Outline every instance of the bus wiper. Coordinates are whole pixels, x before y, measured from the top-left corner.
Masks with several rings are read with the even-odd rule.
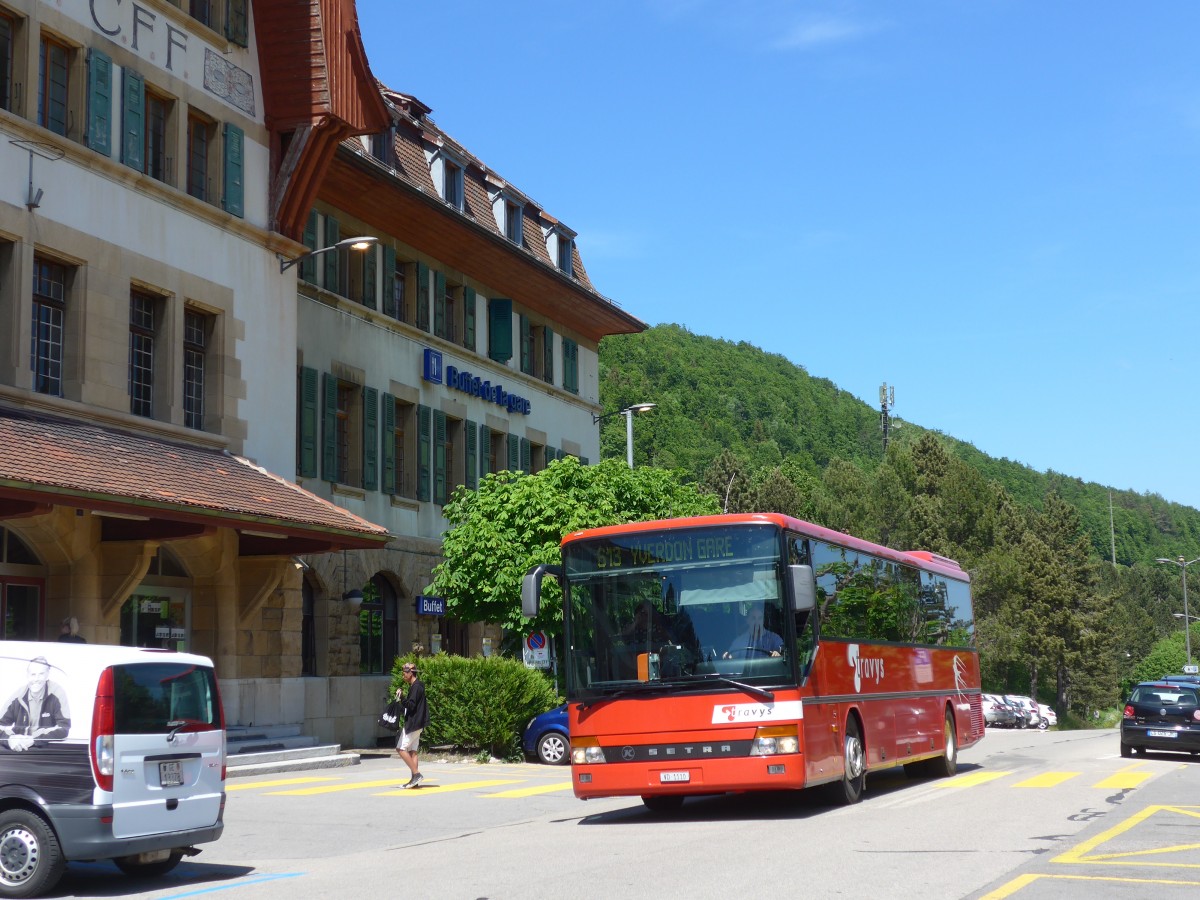
[[[708,676],[713,680],[721,684],[727,685],[741,690],[751,695],[767,702],[774,702],[775,696],[772,691],[754,686],[721,676]]]
[[[630,686],[580,702],[580,709],[585,710],[602,702],[613,700],[618,698],[661,689],[661,682],[646,682]]]

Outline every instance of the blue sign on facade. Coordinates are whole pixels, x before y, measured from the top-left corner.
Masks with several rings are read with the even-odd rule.
[[[453,366],[444,367],[441,351],[425,348],[423,360],[423,376],[425,381],[438,384],[445,383],[448,388],[476,397],[503,407],[507,412],[528,415],[531,411],[531,401],[526,398],[510,393],[500,384],[496,384]]]
[[[418,615],[439,616],[445,616],[445,599],[441,597],[422,595],[417,595],[417,600],[416,611]]]

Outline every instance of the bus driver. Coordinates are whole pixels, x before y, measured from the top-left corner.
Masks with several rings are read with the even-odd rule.
[[[745,630],[734,639],[729,648],[723,655],[723,659],[744,658],[752,658],[759,655],[779,657],[783,646],[783,640],[778,634],[765,628],[763,624],[764,618],[762,605],[753,605],[747,610]]]

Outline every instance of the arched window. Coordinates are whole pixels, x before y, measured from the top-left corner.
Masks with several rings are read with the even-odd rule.
[[[389,581],[382,574],[376,574],[363,588],[364,599],[359,612],[360,626],[360,674],[385,674],[390,672],[397,654],[398,638],[398,621],[396,592]]]

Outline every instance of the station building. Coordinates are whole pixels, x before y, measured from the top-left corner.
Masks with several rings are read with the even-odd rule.
[[[428,591],[446,523],[441,510],[453,490],[501,469],[538,470],[561,456],[598,457],[598,342],[605,334],[637,332],[645,326],[591,286],[572,230],[448,135],[419,100],[379,85],[367,61],[352,0],[249,3],[0,0],[0,619],[5,639],[56,639],[62,618],[74,615],[88,641],[183,648],[215,658],[231,724],[299,724],[320,740],[370,745],[392,658],[413,648],[475,655],[500,645],[494,626],[455,622]],[[363,250],[346,245],[350,237],[370,238]]]

